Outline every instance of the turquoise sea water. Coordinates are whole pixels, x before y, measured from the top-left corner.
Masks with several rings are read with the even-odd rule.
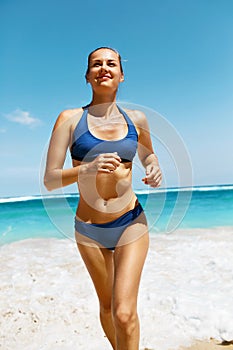
[[[233,185],[222,185],[218,186],[203,186],[190,188],[158,190],[149,192],[136,191],[138,198],[145,210],[150,228],[150,234],[165,233],[173,232],[176,228],[187,229],[192,229],[196,228],[207,229],[221,227],[233,227]],[[68,194],[64,196],[50,195],[45,197],[37,196],[10,198],[4,198],[0,199],[0,243],[4,244],[27,238],[52,237],[64,238],[67,237],[73,238],[73,224],[75,211],[79,198],[78,194]]]

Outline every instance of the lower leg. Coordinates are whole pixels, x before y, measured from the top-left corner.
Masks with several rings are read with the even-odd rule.
[[[138,315],[136,313],[135,315],[130,317],[122,315],[118,317],[115,318],[116,340],[116,350],[137,350],[139,349],[139,345],[140,331]]]
[[[101,324],[106,336],[111,344],[113,349],[116,350],[116,343],[115,328],[113,322],[111,309],[102,307],[100,305],[100,318]]]

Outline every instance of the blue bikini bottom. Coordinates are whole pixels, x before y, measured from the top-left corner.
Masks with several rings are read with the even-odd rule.
[[[140,203],[138,203],[135,208],[129,211],[118,218],[112,221],[106,223],[100,224],[92,224],[83,222],[79,220],[75,217],[75,230],[79,233],[99,243],[106,248],[113,250],[116,246],[124,231],[129,225],[133,224],[134,220],[139,217],[139,215],[144,211]]]

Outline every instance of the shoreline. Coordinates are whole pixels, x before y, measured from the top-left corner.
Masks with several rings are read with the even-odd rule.
[[[231,350],[233,345],[225,346],[216,345],[222,338],[228,340],[233,339],[232,311],[233,307],[232,295],[233,285],[232,276],[233,230],[220,234],[214,231],[204,234],[184,231],[166,235],[151,236],[150,248],[143,272],[140,288],[138,308],[141,326],[141,342],[140,349],[161,350]],[[68,239],[47,238],[39,240],[35,238],[19,241],[1,246],[0,285],[1,298],[0,303],[0,342],[5,350],[50,350],[54,349],[71,350],[75,347],[81,350],[87,349],[94,350],[109,350],[110,348],[101,328],[98,317],[98,301],[91,282],[74,242]],[[217,340],[208,341],[211,337]]]
[[[153,231],[149,225],[150,240],[156,239],[169,237],[176,236],[183,236],[196,237],[200,235],[207,237],[214,235],[216,235],[216,240],[218,234],[221,240],[221,235],[226,235],[229,240],[229,236],[233,236],[233,225],[231,226],[221,226],[206,228],[178,228],[171,232],[157,231]],[[71,228],[71,234],[64,234],[58,230],[48,231],[48,235],[42,236],[29,237],[25,236],[26,237],[21,237],[17,240],[13,239],[8,241],[4,241],[5,237],[8,233],[7,231],[2,233],[4,234],[0,238],[0,248],[9,245],[23,241],[34,240],[44,240],[48,239],[69,240],[75,244],[75,238],[72,225]]]

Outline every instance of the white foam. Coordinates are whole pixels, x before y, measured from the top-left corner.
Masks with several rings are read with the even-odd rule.
[[[181,187],[157,188],[154,189],[150,188],[149,188],[145,190],[136,190],[135,192],[138,194],[143,194],[158,193],[162,193],[167,192],[165,193],[174,192],[200,192],[205,191],[203,192],[210,191],[230,190],[232,190],[233,189],[233,185],[229,184],[225,185],[215,185],[197,186]]]
[[[34,200],[54,199],[65,198],[75,198],[79,196],[79,194],[77,193],[66,193],[68,194],[64,194],[46,195],[38,195],[28,196],[10,197],[0,198],[0,203],[5,203],[18,202]]]
[[[38,199],[41,197],[39,196],[21,196],[17,197],[8,197],[2,198],[0,199],[0,203],[5,203],[18,202],[27,201],[31,200]]]
[[[0,302],[1,342],[5,350],[49,350],[53,349],[70,350],[99,349],[106,350],[110,348],[98,321],[98,304],[92,284],[76,248],[75,243],[69,240],[47,239],[30,239],[6,245],[1,247],[0,291],[2,296]],[[224,338],[233,340],[233,324],[232,320],[233,300],[232,296],[233,284],[233,228],[212,231],[200,230],[181,231],[168,235],[161,235],[151,238],[151,245],[142,278],[139,296],[139,310],[141,325],[141,348],[170,350],[189,343],[194,339]]]
[[[164,188],[160,188],[152,189],[154,188],[140,189],[135,189],[135,193],[138,194],[144,194],[148,195],[152,193],[160,193],[175,192],[179,192],[208,191],[229,190],[233,190],[233,185],[229,184],[226,185],[210,185],[204,186],[176,187]],[[70,193],[56,194],[36,195],[28,196],[10,197],[6,197],[0,198],[0,203],[4,203],[17,202],[41,199],[65,198],[79,197],[79,193],[78,192],[76,193]]]

